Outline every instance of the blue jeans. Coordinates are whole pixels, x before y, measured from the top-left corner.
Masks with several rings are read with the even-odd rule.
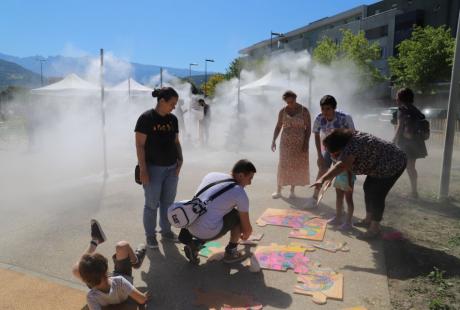
[[[155,236],[156,232],[157,214],[157,209],[160,208],[160,216],[159,223],[162,235],[171,231],[171,226],[167,217],[167,212],[168,208],[174,201],[176,195],[178,180],[178,176],[176,176],[176,164],[169,166],[162,166],[148,165],[148,171],[150,180],[149,184],[143,186],[145,197],[145,202],[143,216],[144,229],[147,237]]]

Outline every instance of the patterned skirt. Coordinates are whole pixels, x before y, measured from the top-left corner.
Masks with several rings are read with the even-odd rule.
[[[309,172],[309,156],[308,152],[304,152],[302,148],[304,141],[305,130],[302,128],[296,128],[284,128],[281,134],[280,147],[280,155],[278,167],[277,181],[279,186],[284,186],[288,185],[295,186],[304,186],[309,184],[310,177]]]

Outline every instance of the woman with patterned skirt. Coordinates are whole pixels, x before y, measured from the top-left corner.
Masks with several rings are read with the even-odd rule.
[[[280,155],[278,167],[277,182],[277,189],[271,196],[275,199],[281,197],[281,191],[283,186],[290,186],[290,198],[295,197],[295,186],[304,186],[309,184],[309,142],[311,131],[311,120],[309,110],[296,102],[297,95],[291,91],[286,91],[283,95],[283,99],[287,105],[279,112],[278,121],[275,129],[271,148],[273,152],[276,150],[276,140],[281,131],[280,148]]]

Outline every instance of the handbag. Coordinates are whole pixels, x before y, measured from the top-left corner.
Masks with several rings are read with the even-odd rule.
[[[176,202],[171,205],[168,209],[168,219],[172,226],[179,228],[187,228],[195,222],[196,220],[207,212],[207,205],[213,200],[224,193],[232,188],[237,185],[234,179],[227,179],[215,182],[209,184],[199,191],[191,200],[185,201]],[[231,183],[209,197],[207,201],[202,201],[199,197],[200,195],[210,188],[218,184],[225,183],[230,181]]]

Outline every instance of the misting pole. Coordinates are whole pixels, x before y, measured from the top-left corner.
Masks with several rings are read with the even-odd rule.
[[[101,97],[101,108],[102,130],[103,154],[104,176],[104,181],[106,180],[108,176],[107,159],[106,140],[105,131],[105,118],[104,87],[104,72],[103,68],[104,62],[103,63],[104,56],[104,52],[102,48],[100,50],[100,75]]]
[[[128,104],[130,104],[131,94],[131,84],[130,86],[131,74],[128,79]]]
[[[161,66],[160,71],[160,88],[164,87],[163,86],[163,69]]]
[[[460,89],[459,85],[460,81],[460,43],[459,39],[460,35],[460,15],[459,13],[456,37],[456,46],[454,55],[454,59],[452,71],[452,75],[450,87],[448,107],[447,118],[447,122],[445,134],[443,156],[440,184],[438,198],[441,201],[447,199],[449,192],[450,178],[455,131],[456,114],[458,107],[458,102],[460,99]]]

